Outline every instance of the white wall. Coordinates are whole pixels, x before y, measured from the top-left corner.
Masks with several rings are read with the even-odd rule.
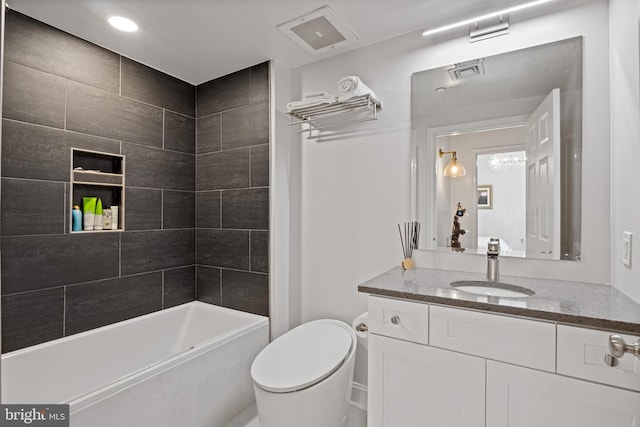
[[[639,38],[640,0],[610,0],[610,56],[611,78],[611,241],[611,258],[612,284],[640,303],[640,201],[637,186],[640,181],[640,69]],[[622,231],[633,232],[635,241],[635,251],[632,251],[632,268],[627,267],[622,264]]]
[[[349,321],[366,308],[365,297],[356,291],[359,283],[399,264],[402,254],[396,224],[410,219],[410,165],[411,133],[410,124],[411,74],[417,71],[575,36],[584,35],[584,115],[583,169],[583,188],[589,189],[583,200],[583,229],[582,244],[583,260],[578,262],[559,262],[523,259],[518,265],[504,262],[502,270],[532,275],[608,283],[609,200],[609,115],[607,2],[603,0],[570,10],[512,25],[512,34],[472,44],[465,37],[430,46],[417,32],[311,64],[294,70],[300,92],[326,91],[335,93],[338,80],[345,75],[357,74],[385,102],[378,121],[355,126],[359,134],[328,142],[302,141],[302,245],[301,317],[303,321],[321,317],[333,317]],[[481,271],[485,267],[482,256],[458,257],[453,261],[426,252],[417,257],[423,266]]]
[[[377,121],[354,126],[355,135],[325,142],[301,140],[302,196],[300,309],[302,321],[325,317],[337,318],[349,322],[366,308],[366,296],[357,292],[358,284],[401,263],[402,253],[396,224],[410,220],[411,98],[411,74],[416,71],[577,36],[584,35],[583,152],[583,187],[590,190],[583,196],[582,217],[582,262],[502,259],[502,273],[606,283],[610,281],[609,258],[609,133],[608,4],[603,0],[570,10],[512,25],[511,34],[471,44],[466,37],[430,45],[417,32],[297,68],[293,73],[295,88],[299,93],[322,91],[337,93],[337,80],[346,75],[359,75],[385,103]],[[485,257],[479,256],[453,257],[427,251],[414,256],[419,266],[475,271],[486,269]]]

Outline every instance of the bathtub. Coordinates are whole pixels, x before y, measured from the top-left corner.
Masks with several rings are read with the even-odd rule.
[[[100,328],[5,354],[2,358],[2,403],[39,404],[66,403],[70,405],[71,427],[138,427],[142,426],[191,427],[219,427],[255,401],[250,373],[251,363],[260,350],[269,342],[268,318],[198,302],[186,304]]]

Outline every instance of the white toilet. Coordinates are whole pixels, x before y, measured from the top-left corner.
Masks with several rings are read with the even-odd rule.
[[[352,328],[345,323],[337,320],[324,319],[309,322],[295,328],[284,334],[265,347],[258,355],[252,364],[251,373],[254,384],[260,427],[343,427],[347,409],[353,374],[356,348],[356,335]]]

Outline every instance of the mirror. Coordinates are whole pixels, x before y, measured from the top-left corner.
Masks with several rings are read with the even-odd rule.
[[[565,40],[415,73],[412,77],[412,123],[415,133],[412,179],[412,211],[414,219],[422,223],[420,249],[467,253],[486,253],[488,238],[499,237],[502,255],[532,258],[575,260],[580,258],[581,201],[582,71],[582,38],[577,37]],[[444,169],[454,156],[467,173],[459,177],[444,176]]]

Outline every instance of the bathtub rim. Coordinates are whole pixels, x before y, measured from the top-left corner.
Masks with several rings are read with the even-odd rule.
[[[198,301],[191,301],[172,307],[156,311],[86,331],[9,352],[1,356],[1,359],[18,357],[22,354],[60,344],[75,339],[80,339],[84,336],[142,321],[148,318],[179,310],[187,310],[191,307],[203,307],[208,310],[213,310],[242,315],[252,320],[245,325],[232,328],[172,355],[125,375],[110,383],[102,385],[98,388],[84,392],[70,398],[64,402],[47,402],[52,403],[70,404],[70,415],[125,389],[135,385],[154,375],[162,373],[175,366],[187,362],[211,349],[227,343],[241,335],[252,332],[266,325],[269,332],[269,318],[264,316]]]

